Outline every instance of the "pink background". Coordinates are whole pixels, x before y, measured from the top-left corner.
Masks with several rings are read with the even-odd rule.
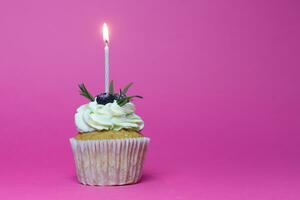
[[[5,0],[0,2],[0,87],[1,91],[0,122],[0,199],[59,199],[63,200],[70,199],[202,199],[207,200],[264,199],[300,199],[300,117],[299,66],[300,5],[298,0],[175,0],[171,1],[163,0],[142,1],[138,0],[117,1],[41,0]],[[94,95],[103,89],[103,44],[99,29],[105,20],[109,25],[111,33],[111,76],[119,87],[131,81],[135,83],[130,93],[144,96],[144,100],[136,100],[137,112],[146,122],[144,133],[152,139],[145,166],[143,178],[141,184],[118,187],[91,187],[78,184],[76,180],[74,164],[68,139],[76,134],[73,118],[76,108],[87,101],[78,94],[77,83],[84,82]]]

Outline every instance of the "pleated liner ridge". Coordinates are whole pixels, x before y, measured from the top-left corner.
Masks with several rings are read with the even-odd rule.
[[[76,165],[77,177],[80,183],[90,185],[120,185],[136,183],[141,179],[143,164],[148,144],[150,139],[146,137],[141,138],[120,139],[100,140],[77,140],[73,138],[70,139]]]

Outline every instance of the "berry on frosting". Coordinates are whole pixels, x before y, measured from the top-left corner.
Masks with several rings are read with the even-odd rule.
[[[104,105],[108,103],[113,103],[115,99],[116,101],[116,98],[117,100],[116,95],[109,94],[105,93],[103,93],[99,94],[97,97],[96,95],[96,100],[98,104],[102,104]]]

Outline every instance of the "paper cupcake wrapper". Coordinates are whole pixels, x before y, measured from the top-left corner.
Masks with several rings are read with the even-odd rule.
[[[100,140],[77,140],[73,138],[70,139],[76,166],[77,178],[80,183],[90,185],[120,185],[136,183],[141,179],[143,164],[148,144],[150,139],[146,137],[141,138],[120,139]]]

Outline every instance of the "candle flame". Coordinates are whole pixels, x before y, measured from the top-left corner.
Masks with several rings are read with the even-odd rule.
[[[108,27],[106,23],[104,23],[103,26],[102,30],[103,34],[103,39],[105,43],[108,43],[109,41],[109,34]]]

